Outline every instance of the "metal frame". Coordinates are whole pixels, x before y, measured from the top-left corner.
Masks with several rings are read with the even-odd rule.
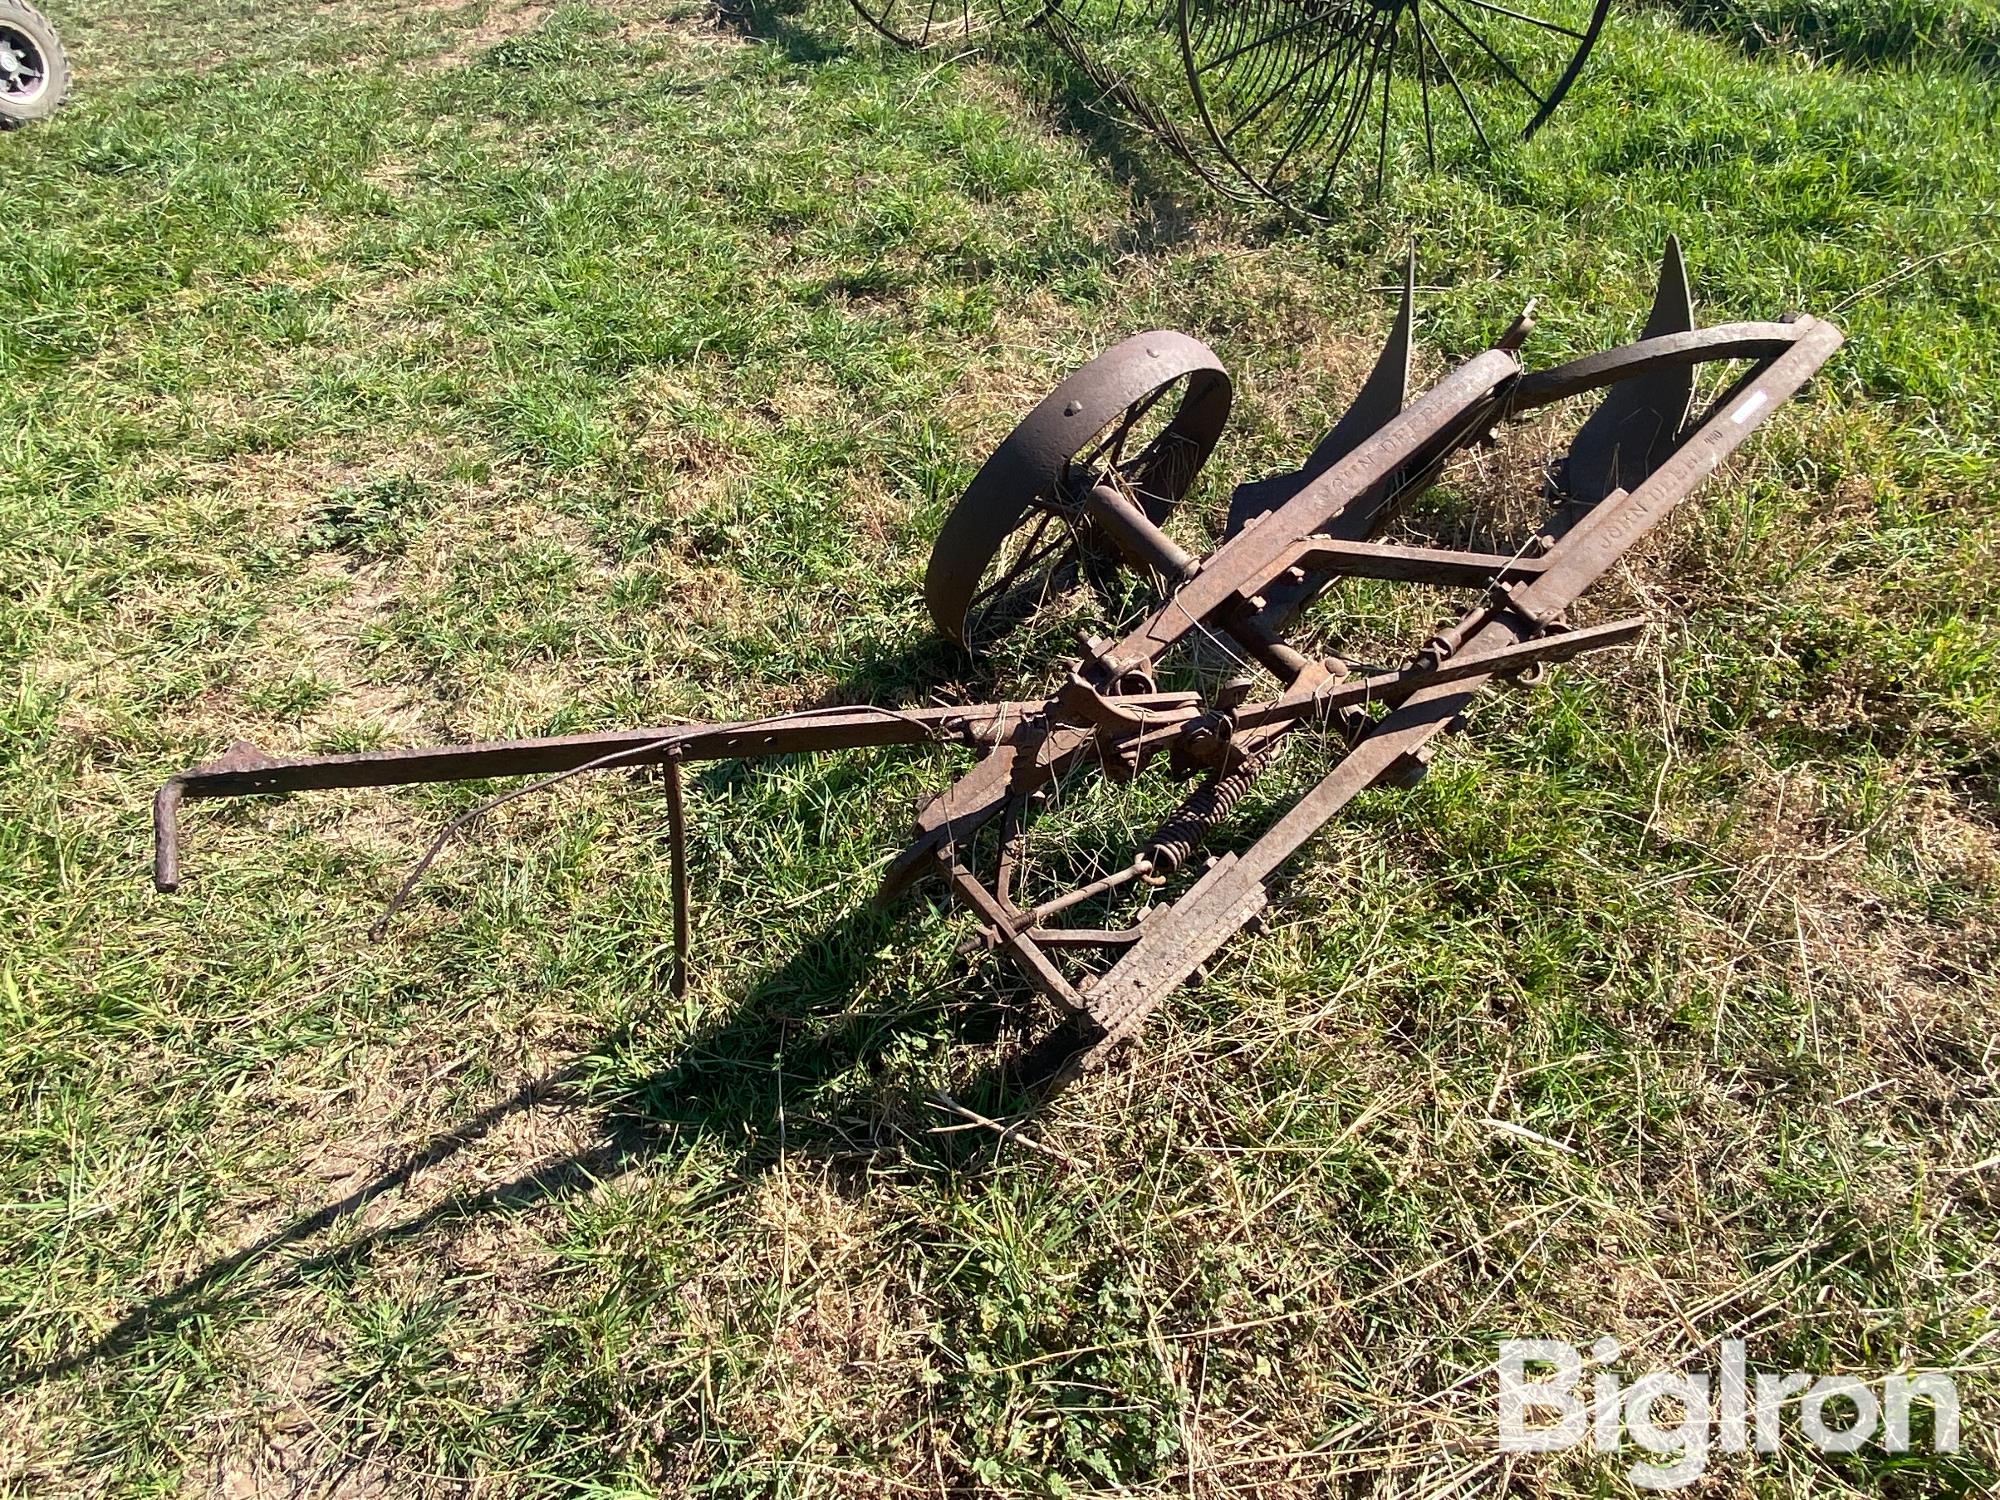
[[[1300,846],[1363,790],[1420,777],[1437,735],[1460,726],[1483,688],[1635,637],[1642,619],[1571,629],[1566,611],[1820,368],[1842,340],[1835,325],[1812,318],[1695,329],[1659,307],[1686,306],[1677,246],[1671,249],[1649,338],[1533,374],[1517,358],[1528,318],[1405,407],[1399,380],[1408,367],[1409,302],[1357,407],[1297,474],[1247,487],[1234,534],[1205,558],[1190,558],[1127,491],[1115,466],[1072,477],[1072,496],[1131,564],[1164,584],[1161,604],[1117,641],[1095,641],[1048,700],[902,710],[869,706],[821,709],[750,721],[279,761],[246,746],[169,779],[155,798],[156,886],[179,885],[178,814],[183,800],[659,764],[669,767],[674,839],[677,945],[685,977],[686,911],[681,763],[821,750],[944,742],[976,748],[982,758],[920,814],[915,838],[883,877],[881,899],[934,872],[980,922],[979,943],[1006,952],[1037,989],[1072,1015],[1036,1053],[1029,1072],[1051,1083],[1101,1065],[1173,991],[1267,904],[1269,883]],[[1515,554],[1481,553],[1382,543],[1383,525],[1459,451],[1485,440],[1499,421],[1602,387],[1611,428],[1644,432],[1644,442],[1592,456],[1588,493],[1556,496],[1541,529]],[[1019,838],[1050,786],[1073,770],[1127,776],[1162,757],[1193,786],[1180,806],[1108,876],[1029,905],[1016,895]],[[1396,670],[1367,672],[1299,650],[1284,633],[1297,611],[1347,577],[1479,589],[1480,597]],[[1162,893],[1226,819],[1290,733],[1306,725],[1334,725],[1347,747],[1319,782],[1243,851],[1212,859],[1187,888],[1121,927],[1067,927],[1057,918],[1127,887]],[[1276,691],[1256,698],[1246,678],[1212,697],[1154,689],[1162,658],[1197,639],[1225,640],[1276,678]],[[955,537],[980,551],[992,542],[990,463],[939,542],[950,568]],[[1685,422],[1692,370],[1712,361],[1749,361],[1749,368],[1694,423]],[[1083,385],[1137,403],[1153,388],[1115,375]],[[1179,360],[1199,373],[1212,369],[1204,348],[1177,346]],[[1132,348],[1178,336],[1149,335],[1114,350],[1113,370],[1126,368]],[[1026,426],[1069,404],[1076,376]]]

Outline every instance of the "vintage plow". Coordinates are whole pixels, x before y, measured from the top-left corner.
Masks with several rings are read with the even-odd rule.
[[[1038,598],[1051,580],[1114,564],[1152,582],[1159,603],[1118,639],[1094,640],[1047,700],[909,708],[831,707],[742,722],[281,760],[244,745],[168,780],[155,803],[157,887],[178,887],[177,817],[183,800],[653,765],[666,768],[680,976],[686,973],[684,762],[948,741],[980,752],[975,766],[920,813],[915,837],[883,878],[883,896],[934,873],[979,922],[979,941],[1004,953],[1072,1019],[1035,1052],[1034,1075],[1055,1080],[1103,1063],[1167,996],[1266,906],[1268,886],[1288,859],[1361,791],[1420,777],[1436,737],[1460,726],[1483,688],[1637,636],[1641,619],[1572,628],[1566,612],[1839,347],[1839,330],[1812,317],[1696,328],[1678,248],[1670,246],[1653,312],[1637,343],[1530,372],[1518,359],[1529,317],[1407,404],[1412,276],[1389,344],[1348,412],[1297,471],[1237,489],[1226,541],[1202,558],[1189,555],[1161,527],[1213,449],[1231,408],[1231,381],[1208,347],[1176,332],[1141,333],[1090,362],[1045,398],[987,461],[945,521],[925,578],[928,608],[947,635],[975,646],[995,616]],[[1514,551],[1482,553],[1380,541],[1388,521],[1497,424],[1595,389],[1606,393],[1549,479],[1545,522]],[[1069,889],[1031,891],[1022,846],[1047,794],[1066,779],[1098,772],[1122,779],[1157,761],[1190,786],[1153,833],[1106,860],[1107,874]],[[1345,579],[1389,580],[1466,591],[1473,601],[1393,670],[1365,670],[1297,648],[1290,628],[1298,613]],[[1200,856],[1289,735],[1311,725],[1343,748],[1320,780],[1239,853]],[[1209,696],[1158,688],[1158,671],[1177,647],[1221,651],[1245,668]],[[1694,416],[1697,371],[1715,363],[1736,373]]]

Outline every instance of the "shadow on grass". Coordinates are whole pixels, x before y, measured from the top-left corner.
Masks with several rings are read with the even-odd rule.
[[[632,1026],[607,1033],[588,1051],[432,1138],[370,1181],[245,1247],[209,1263],[170,1290],[147,1300],[86,1346],[44,1364],[0,1376],[0,1392],[13,1391],[119,1357],[186,1326],[244,1310],[333,1271],[358,1267],[398,1244],[493,1213],[513,1213],[581,1193],[677,1145],[720,1144],[737,1158],[730,1196],[787,1157],[822,1163],[841,1190],[861,1191],[871,1169],[891,1162],[943,1176],[980,1172],[991,1164],[995,1132],[953,1114],[919,1086],[907,1061],[930,1050],[973,1051],[986,1059],[951,1097],[988,1117],[1034,1107],[1052,1040],[1023,1050],[1016,1040],[1031,1021],[1046,1025],[1046,1006],[1012,972],[990,963],[974,984],[899,997],[876,1009],[854,1004],[903,918],[865,898],[848,913],[801,942],[723,1018],[684,1041],[666,1066],[635,1074],[623,1065],[636,1039]],[[454,1189],[429,1206],[314,1253],[298,1254],[313,1241],[485,1140],[512,1118],[545,1106],[589,1111],[601,1121],[598,1141],[479,1190]],[[967,665],[956,649],[925,642],[872,659],[835,692],[843,701],[905,704],[923,695],[950,665]],[[726,782],[754,774],[739,762],[717,762],[709,771]],[[1059,1026],[1052,1042],[1064,1056],[1076,1043]],[[254,1274],[274,1259],[283,1263],[267,1275]]]
[[[1722,37],[1752,56],[1767,52],[1797,52],[1816,60],[1860,67],[1959,66],[1990,75],[2000,74],[2000,15],[1963,0],[1854,0],[1837,6],[1805,0],[1648,0],[1691,29]]]
[[[197,1271],[173,1289],[148,1300],[82,1349],[0,1380],[0,1391],[16,1390],[122,1356],[184,1327],[245,1310],[332,1271],[359,1268],[399,1244],[494,1213],[514,1213],[584,1192],[674,1146],[721,1142],[738,1157],[735,1178],[717,1196],[734,1196],[786,1156],[823,1164],[841,1191],[861,1191],[870,1169],[892,1161],[927,1173],[960,1176],[988,1169],[995,1134],[935,1107],[883,1065],[886,1053],[912,1028],[959,1046],[993,1048],[1025,1018],[1002,985],[924,1014],[874,1014],[853,1009],[850,999],[896,919],[865,905],[805,942],[722,1022],[686,1041],[668,1065],[633,1079],[611,1079],[631,1032],[608,1033],[592,1051],[546,1074],[435,1137],[360,1187]],[[477,1191],[458,1188],[424,1208],[315,1253],[287,1256],[492,1135],[511,1118],[536,1108],[568,1105],[601,1115],[600,1140]],[[979,1072],[958,1095],[989,1116],[1024,1098],[1013,1066],[999,1061]],[[273,1274],[254,1276],[258,1267],[282,1259]]]
[[[1169,247],[1190,239],[1194,228],[1190,202],[1204,191],[1195,170],[1132,115],[1134,111],[1057,47],[1016,26],[987,49],[975,40],[956,53],[948,43],[915,55],[941,62],[984,54],[1011,65],[1011,72],[1028,83],[1054,123],[1084,143],[1103,171],[1131,194],[1137,211],[1136,248],[1151,250]],[[716,15],[721,26],[772,47],[789,62],[813,69],[851,57],[855,41],[895,50],[896,44],[866,29],[860,17],[853,18],[855,37],[849,42],[805,22],[803,0],[718,0]]]
[[[1055,123],[1086,144],[1105,171],[1131,194],[1138,213],[1133,245],[1142,252],[1168,249],[1192,239],[1197,200],[1213,190],[1203,184],[1193,154],[1176,148],[1172,137],[1195,124],[1192,119],[1177,122],[1158,104],[1120,98],[1115,87],[1095,78],[1057,44],[1035,40],[1017,45],[1012,59],[1035,80]],[[1274,238],[1283,228],[1277,215],[1268,215],[1268,233]]]

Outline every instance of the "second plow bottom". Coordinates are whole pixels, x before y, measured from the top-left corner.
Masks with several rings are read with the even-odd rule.
[[[1219,360],[1199,341],[1167,331],[1137,335],[1089,363],[1044,400],[990,458],[946,520],[930,562],[925,596],[940,629],[975,651],[1061,579],[1125,569],[1152,585],[1158,604],[1118,640],[1094,640],[1047,700],[900,709],[858,704],[730,724],[663,727],[511,742],[276,760],[246,745],[169,779],[155,799],[156,885],[179,886],[179,805],[203,798],[657,765],[666,768],[673,839],[677,982],[685,982],[688,918],[680,768],[685,762],[941,741],[973,747],[982,758],[921,813],[914,839],[884,876],[882,898],[935,874],[979,922],[977,943],[1002,951],[1068,1017],[1016,1062],[1019,1082],[1046,1089],[1104,1064],[1135,1038],[1147,1016],[1262,910],[1283,864],[1360,792],[1420,778],[1438,735],[1461,726],[1487,686],[1536,677],[1549,664],[1633,640],[1643,619],[1572,629],[1567,611],[1824,363],[1842,341],[1834,325],[1809,317],[1696,329],[1678,247],[1670,244],[1653,311],[1638,342],[1545,370],[1526,371],[1518,352],[1531,327],[1526,317],[1415,400],[1407,400],[1413,273],[1389,344],[1350,410],[1297,471],[1238,487],[1226,540],[1202,558],[1186,553],[1161,526],[1191,486],[1227,420],[1232,388]],[[1388,522],[1500,423],[1595,389],[1606,393],[1554,473],[1543,523],[1512,552],[1472,552],[1380,542]],[[1131,776],[1162,758],[1188,794],[1144,842],[1105,854],[1105,876],[1031,902],[1022,889],[1022,844],[1052,786],[1073,775]],[[1299,649],[1289,634],[1300,611],[1351,577],[1474,590],[1477,598],[1393,671],[1366,671]],[[1203,843],[1224,826],[1293,730],[1326,727],[1345,753],[1242,851],[1203,859]],[[1255,666],[1208,695],[1158,689],[1168,655],[1200,642]],[[1722,362],[1737,375],[1695,415],[1696,372]],[[1121,925],[1080,925],[1082,910],[1124,914]]]

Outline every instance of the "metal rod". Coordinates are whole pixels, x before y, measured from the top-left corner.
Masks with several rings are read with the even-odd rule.
[[[1150,873],[1152,866],[1151,861],[1141,858],[1126,868],[1032,908],[1023,914],[1020,924],[1025,928],[1031,928],[1047,918],[1126,884],[1142,875]]]
[[[1046,712],[1046,702],[1007,703],[903,710],[866,706],[804,711],[765,719],[705,726],[669,726],[563,736],[277,760],[241,745],[219,760],[195,767],[176,778],[188,799],[477,779],[561,772],[626,750],[622,765],[657,764],[672,754],[689,761],[747,758],[804,752],[948,741],[984,748]],[[1119,700],[1138,712],[1168,715],[1198,706],[1198,694],[1181,692],[1135,695]]]
[[[1083,509],[1135,567],[1158,575],[1171,588],[1193,577],[1200,569],[1199,561],[1165,534],[1148,516],[1123,493],[1109,485],[1097,484],[1084,496]]]
[[[996,853],[996,868],[994,882],[994,893],[1002,908],[1014,910],[1011,895],[1012,881],[1022,835],[1027,803],[1026,796],[1016,796],[1009,801]]]
[[[667,789],[674,934],[674,965],[671,989],[675,999],[684,998],[688,987],[690,942],[689,897],[686,858],[687,831],[680,755],[670,751],[663,763]]]
[[[170,778],[154,796],[154,885],[165,893],[180,885],[177,813],[183,800],[533,775],[562,776],[601,765],[624,767],[663,763],[670,755],[685,760],[744,758],[811,751],[951,741],[990,751],[1046,721],[1049,704],[1020,702],[905,711],[871,706],[807,711],[760,720],[710,726],[679,726],[496,742],[277,760],[247,743],[234,744],[224,756]],[[1118,700],[1139,714],[1163,721],[1200,712],[1200,696],[1190,691],[1133,695]],[[1079,747],[1090,743],[1090,731],[1074,731]]]
[[[1038,928],[1033,936],[1039,947],[1059,949],[1127,946],[1137,941],[1143,930],[1139,925],[1117,930],[1073,928]]]
[[[1534,577],[1544,569],[1541,558],[1311,537],[1299,543],[1292,566],[1339,576],[1431,584],[1444,587],[1481,586],[1496,581],[1516,581]]]
[[[1241,730],[1312,716],[1341,707],[1374,703],[1400,703],[1424,688],[1476,678],[1508,675],[1540,663],[1563,661],[1589,651],[1625,644],[1638,637],[1646,627],[1645,617],[1631,617],[1599,626],[1555,633],[1476,655],[1453,655],[1435,668],[1384,673],[1322,686],[1311,691],[1248,707],[1235,714],[1235,726]]]
[[[1216,622],[1232,641],[1282,681],[1293,682],[1311,668],[1312,662],[1284,639],[1276,626],[1259,612],[1253,601],[1239,597],[1226,603],[1216,616]]]
[[[1729,359],[1771,359],[1788,351],[1804,334],[1812,319],[1789,322],[1745,322],[1657,336],[1524,375],[1514,388],[1509,405],[1516,412],[1530,410],[1593,389],[1672,365],[1689,365]]]
[[[1084,1000],[1017,922],[976,878],[962,867],[940,855],[940,862],[955,891],[1006,948],[1034,984],[1049,998],[1073,1010],[1084,1010]]]

